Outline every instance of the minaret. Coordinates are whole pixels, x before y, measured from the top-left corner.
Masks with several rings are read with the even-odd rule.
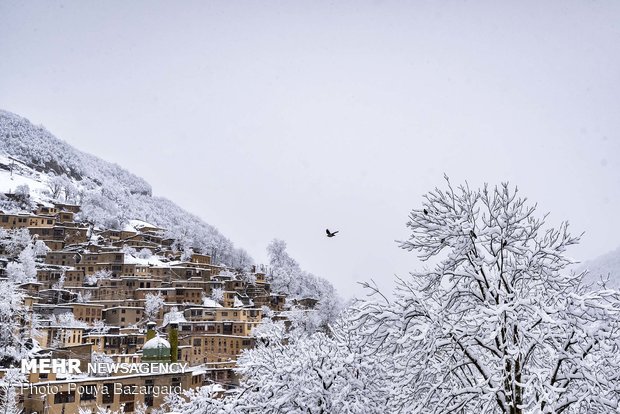
[[[175,364],[178,360],[178,322],[171,322],[169,325],[169,330],[168,337],[170,344],[170,361]]]
[[[151,321],[149,321],[146,325],[147,327],[146,340],[145,342],[155,337],[156,335],[155,329],[156,323]]]

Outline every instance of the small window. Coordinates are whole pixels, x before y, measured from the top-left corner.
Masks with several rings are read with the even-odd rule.
[[[80,387],[80,400],[83,401],[89,401],[94,400],[96,399],[97,391],[97,386],[94,384],[88,384],[90,385],[85,385]]]
[[[109,404],[113,403],[114,399],[114,384],[112,383],[105,383],[104,385],[103,383],[102,398],[102,403],[105,404]]]
[[[75,401],[75,393],[71,392],[60,392],[54,395],[54,404],[56,404],[71,403]]]

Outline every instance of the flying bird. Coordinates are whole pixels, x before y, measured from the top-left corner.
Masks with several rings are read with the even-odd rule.
[[[330,232],[329,229],[326,229],[327,237],[331,237],[330,238],[335,236],[339,231]]]

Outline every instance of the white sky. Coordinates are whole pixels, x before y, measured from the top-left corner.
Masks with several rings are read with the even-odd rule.
[[[472,186],[509,180],[545,211],[552,211],[551,222],[569,218],[575,232],[587,231],[582,243],[569,254],[588,259],[620,246],[620,1],[523,1],[295,2],[15,1],[0,0],[0,107],[24,116],[80,149],[117,163],[149,181],[157,195],[165,196],[214,225],[261,262],[268,242],[275,237],[287,240],[290,252],[307,270],[330,279],[345,297],[362,292],[354,282],[373,278],[388,290],[393,278],[419,266],[414,254],[400,251],[393,240],[407,238],[405,224],[409,210],[420,205],[422,194],[441,183],[445,171],[456,185],[467,179]],[[324,227],[341,230],[337,238],[326,239]]]

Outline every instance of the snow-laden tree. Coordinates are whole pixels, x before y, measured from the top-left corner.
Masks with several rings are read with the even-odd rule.
[[[47,255],[47,253],[52,250],[41,240],[37,240],[34,244],[34,255],[38,258],[42,257]]]
[[[253,328],[250,335],[255,338],[259,342],[265,345],[268,345],[274,342],[279,343],[284,343],[288,338],[286,326],[284,320],[274,320],[270,317],[263,317],[260,323]]]
[[[51,315],[50,318],[51,322],[56,325],[65,328],[87,328],[88,324],[82,321],[75,318],[74,312],[66,312],[58,315]]]
[[[253,272],[247,271],[245,271],[241,273],[241,280],[243,280],[246,284],[251,285],[255,285],[256,283],[256,274]]]
[[[181,255],[180,259],[185,262],[187,261],[191,261],[192,257],[194,253],[193,249],[190,247],[185,247]]]
[[[79,303],[86,303],[90,302],[92,298],[92,293],[89,291],[87,291],[83,293],[81,292],[77,292],[77,296],[76,301]]]
[[[28,246],[30,245],[32,241],[30,233],[25,227],[20,229],[14,229],[10,230],[0,229],[0,243],[8,255],[16,257]]]
[[[4,374],[0,380],[0,414],[21,414],[23,411],[18,400],[18,394],[17,387],[23,386],[27,381],[25,375],[21,373],[20,369],[16,368],[10,368],[4,372]]]
[[[100,335],[106,334],[109,330],[109,326],[107,326],[103,320],[98,319],[94,321],[93,320],[91,333],[96,334],[102,334]]]
[[[242,380],[236,393],[219,400],[209,387],[187,392],[184,396],[189,400],[177,399],[171,404],[173,409],[180,412],[209,413],[307,413],[311,414],[344,413],[375,414],[384,413],[386,400],[390,394],[385,390],[384,373],[381,368],[362,360],[359,347],[355,346],[355,341],[348,341],[343,338],[332,338],[322,333],[317,333],[300,339],[293,344],[271,340],[265,346],[262,342],[255,348],[244,352],[239,359],[237,372],[241,375]]]
[[[49,196],[54,200],[69,202],[76,202],[79,191],[77,186],[73,182],[67,175],[53,175],[53,172],[47,181],[47,188]]]
[[[288,336],[292,338],[309,335],[322,329],[325,325],[325,321],[317,310],[311,309],[304,309],[296,306],[292,306],[287,310],[280,313],[280,316],[284,317],[288,322]]]
[[[90,275],[87,275],[84,280],[84,284],[87,286],[96,286],[99,280],[103,280],[112,278],[112,272],[109,270],[103,269],[97,271]]]
[[[135,407],[134,412],[134,414],[147,414],[148,410],[148,406],[143,402],[138,402]]]
[[[154,294],[148,293],[145,298],[144,311],[149,321],[155,320],[158,316],[165,303],[164,299],[161,293]]]
[[[18,257],[17,262],[11,262],[7,264],[6,273],[9,280],[16,283],[23,283],[35,281],[37,273],[33,246],[30,244],[22,250]]]
[[[63,188],[65,178],[67,177],[63,175],[59,176],[52,173],[47,181],[47,189],[49,194],[52,199],[58,200]]]
[[[122,249],[121,247],[120,251],[127,255],[136,256],[137,254],[137,250],[133,247],[132,247],[127,244],[123,244]]]
[[[249,270],[251,266],[254,262],[250,255],[244,249],[238,248],[233,252],[231,266],[240,271],[245,271]]]
[[[213,288],[211,292],[210,299],[220,304],[223,302],[224,298],[224,290],[220,288]]]
[[[324,326],[335,320],[342,308],[342,301],[329,281],[302,270],[297,261],[290,256],[286,250],[286,245],[284,241],[275,239],[268,245],[267,250],[269,258],[270,271],[268,277],[273,292],[285,294],[288,299],[303,299],[308,298],[317,299],[318,303],[315,307],[320,319],[318,326]]]
[[[269,259],[270,270],[268,277],[271,287],[274,292],[289,294],[291,295],[296,294],[292,285],[302,272],[298,263],[290,256],[286,250],[286,241],[275,239],[267,246],[267,251]]]
[[[226,399],[221,399],[221,389],[215,385],[208,385],[193,389],[183,390],[182,394],[172,394],[166,397],[165,406],[170,409],[164,412],[205,414],[236,414],[240,412],[236,407],[236,401],[230,398]]]
[[[119,410],[112,410],[106,407],[102,407],[97,405],[95,414],[124,414],[125,412],[123,408]],[[92,408],[88,408],[78,407],[78,414],[92,414]]]
[[[27,184],[23,184],[17,186],[13,195],[15,201],[19,208],[25,210],[33,209],[34,205],[30,196],[30,189]]]
[[[567,222],[555,228],[545,226],[546,215],[536,216],[536,206],[530,205],[506,184],[493,188],[472,189],[467,186],[453,188],[448,181],[447,189],[436,189],[426,195],[422,207],[411,212],[407,225],[412,235],[400,245],[433,265],[432,269],[414,273],[409,280],[401,280],[393,301],[358,303],[352,329],[365,337],[367,353],[389,364],[388,372],[395,391],[388,412],[539,413],[606,413],[619,411],[620,383],[620,300],[618,291],[599,289],[588,291],[581,283],[582,275],[571,274],[566,267],[572,262],[564,253],[580,239],[569,234]]]
[[[163,324],[166,325],[170,323],[173,323],[186,322],[186,320],[182,311],[181,311],[176,307],[172,307],[169,312],[168,312],[164,315],[164,319]]]
[[[108,355],[102,352],[93,351],[91,354],[91,363],[95,364],[98,368],[94,375],[100,377],[105,377],[110,375],[110,366],[114,363],[114,359]]]
[[[66,272],[63,270],[57,282],[52,285],[52,289],[56,289],[59,290],[64,288],[64,286],[66,279]]]
[[[121,229],[121,212],[117,203],[104,193],[94,191],[86,194],[84,198],[80,213],[76,217],[77,220],[86,220],[99,227],[115,229]]]
[[[143,248],[138,252],[137,257],[141,259],[149,259],[153,256],[153,252],[149,249],[147,248]]]
[[[28,356],[29,351],[32,347],[31,341],[29,335],[35,327],[35,320],[29,317],[28,310],[24,303],[24,292],[18,288],[16,284],[9,281],[0,281],[0,365],[7,367]]]

